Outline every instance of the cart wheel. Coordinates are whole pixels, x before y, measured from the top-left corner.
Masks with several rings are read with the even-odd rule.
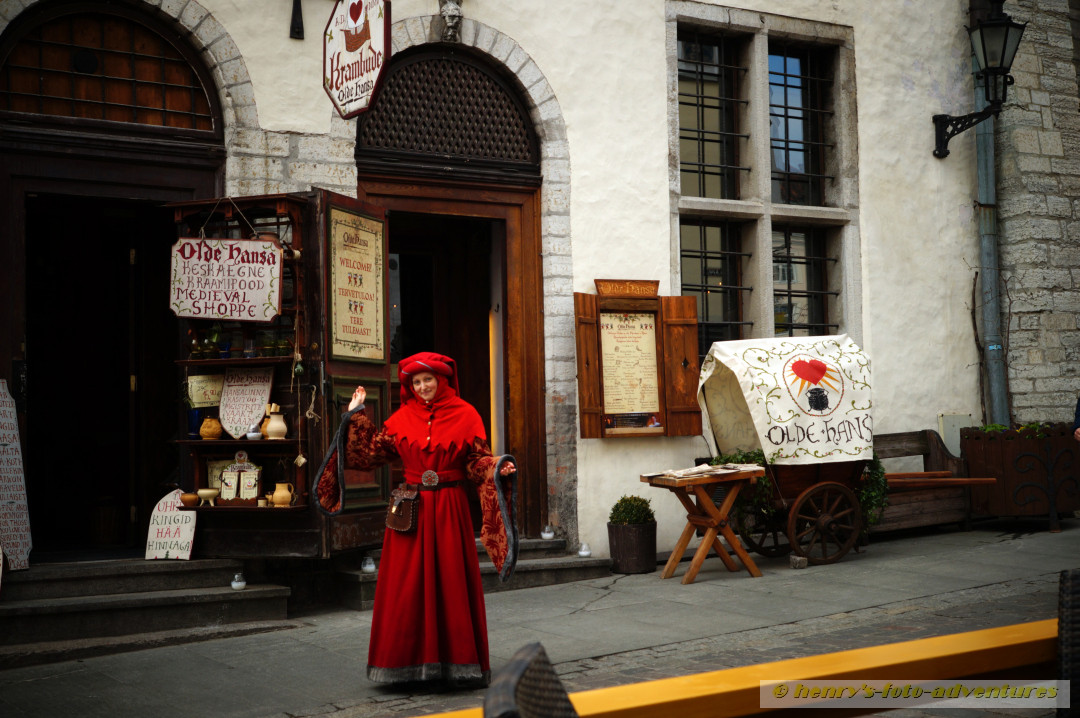
[[[836,482],[824,482],[810,487],[801,493],[795,501],[788,516],[787,529],[788,538],[796,554],[806,557],[809,563],[814,565],[834,563],[845,555],[855,544],[861,531],[861,515],[859,503],[855,495],[848,487]]]
[[[782,557],[790,553],[792,549],[784,532],[785,528],[784,513],[776,511],[769,513],[759,510],[748,513],[739,513],[736,518],[736,529],[740,537],[750,550],[766,557],[773,558]]]

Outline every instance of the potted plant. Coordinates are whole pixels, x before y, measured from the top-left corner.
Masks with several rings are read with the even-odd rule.
[[[648,499],[631,495],[623,495],[613,506],[609,515],[608,532],[610,550],[612,561],[612,570],[617,573],[646,573],[655,570],[657,562],[655,515]]]

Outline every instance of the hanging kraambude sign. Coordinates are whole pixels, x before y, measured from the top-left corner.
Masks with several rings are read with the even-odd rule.
[[[698,390],[699,404],[707,416],[711,429],[705,436],[715,454],[761,448],[769,464],[803,464],[873,459],[873,433],[870,358],[846,335],[802,338],[792,337],[714,342],[701,367]]]
[[[370,108],[390,59],[390,0],[337,0],[324,32],[323,77],[324,89],[342,118],[347,119],[355,116]]]

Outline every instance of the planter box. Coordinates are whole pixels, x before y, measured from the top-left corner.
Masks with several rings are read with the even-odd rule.
[[[1044,438],[1027,438],[1016,430],[987,433],[973,427],[960,430],[962,456],[966,459],[970,476],[998,478],[997,485],[972,487],[972,512],[978,515],[1003,516],[1048,516],[1052,532],[1059,529],[1058,516],[1070,514],[1080,507],[1080,488],[1076,476],[1077,467],[1076,458],[1080,444],[1074,440],[1070,424],[1055,424],[1046,429]]]
[[[645,524],[616,524],[608,523],[608,533],[613,572],[628,574],[653,572],[657,566],[656,533],[657,525],[655,521]]]

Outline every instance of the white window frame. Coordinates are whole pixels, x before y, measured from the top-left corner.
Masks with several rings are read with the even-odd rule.
[[[669,0],[666,4],[667,73],[671,103],[669,132],[672,286],[681,286],[680,241],[680,217],[714,218],[745,223],[742,251],[751,253],[743,268],[743,283],[754,287],[745,303],[743,320],[752,322],[743,335],[747,338],[774,337],[774,273],[772,257],[772,225],[812,225],[826,229],[828,257],[836,260],[829,275],[829,290],[839,293],[830,304],[829,322],[838,325],[837,333],[847,334],[860,344],[862,331],[861,244],[859,229],[859,203],[857,117],[853,27],[684,0]],[[749,136],[742,145],[739,163],[751,168],[740,180],[740,199],[717,199],[682,196],[680,186],[678,95],[678,29],[680,25],[746,37],[747,73],[743,88],[748,100],[738,129]],[[832,105],[833,117],[826,137],[834,144],[826,170],[834,179],[825,187],[825,206],[788,205],[771,202],[771,163],[769,130],[768,61],[770,36],[832,47],[835,52]]]

